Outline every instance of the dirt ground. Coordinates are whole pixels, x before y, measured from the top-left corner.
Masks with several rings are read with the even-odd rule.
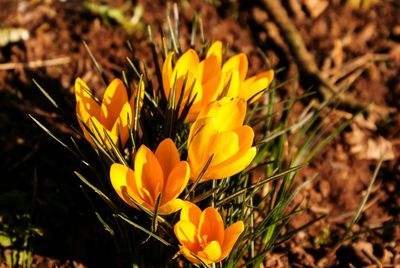
[[[97,221],[73,173],[80,164],[39,129],[27,115],[31,114],[46,123],[55,134],[66,139],[71,133],[64,121],[37,89],[32,79],[72,106],[74,80],[78,75],[95,87],[102,84],[81,41],[86,42],[95,57],[103,67],[108,78],[117,77],[127,64],[125,58],[131,53],[126,44],[127,39],[132,44],[135,57],[150,59],[146,28],[142,27],[128,33],[114,22],[106,23],[97,15],[82,6],[81,1],[35,0],[0,0],[0,27],[23,27],[29,32],[29,38],[0,47],[0,165],[2,172],[0,183],[0,214],[33,214],[32,223],[42,231],[35,234],[35,254],[32,267],[96,267],[102,261],[96,258],[106,251],[103,246],[110,241],[101,226]],[[349,82],[349,93],[360,101],[373,103],[388,114],[374,112],[364,113],[318,155],[302,172],[301,180],[317,172],[318,176],[299,196],[308,209],[290,222],[289,228],[296,228],[321,215],[325,217],[278,248],[266,258],[265,267],[317,267],[322,258],[333,252],[336,243],[345,230],[362,199],[382,151],[386,151],[386,158],[360,219],[353,228],[359,235],[335,251],[332,267],[400,267],[400,163],[399,159],[400,137],[400,4],[395,0],[382,1],[367,9],[351,9],[338,0],[325,1],[293,0],[285,2],[285,7],[321,71],[333,80]],[[191,24],[196,11],[200,12],[204,26],[204,34],[208,39],[221,40],[230,45],[230,53],[242,51],[248,54],[250,59],[250,73],[254,74],[264,67],[257,49],[264,51],[273,69],[284,68],[276,77],[277,81],[284,81],[296,75],[299,70],[287,45],[270,16],[263,7],[262,1],[218,1],[214,4],[199,0],[183,2],[180,7],[183,46],[187,45]],[[131,3],[143,5],[142,24],[155,26],[165,22],[165,1],[150,1],[138,0]],[[56,67],[45,63],[42,67],[22,67],[16,64],[56,59],[60,62]],[[335,111],[334,116],[348,118],[352,111],[343,108]],[[297,94],[307,91],[307,84],[300,81]],[[123,5],[123,0],[109,1],[116,6]],[[348,66],[356,66],[354,70],[346,73]],[[281,93],[283,98],[287,89],[283,88]]]

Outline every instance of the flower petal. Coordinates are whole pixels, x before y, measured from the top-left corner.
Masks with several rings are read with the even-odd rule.
[[[132,128],[133,116],[131,108],[130,103],[125,103],[122,108],[118,118],[115,122],[113,126],[111,131],[115,136],[119,136],[122,147],[124,147],[129,137],[129,126],[131,126]]]
[[[192,223],[196,226],[198,226],[200,218],[200,217],[202,213],[201,209],[196,205],[193,203],[186,201],[183,206],[180,215],[180,220],[183,221],[189,221]]]
[[[191,179],[196,178],[201,171],[204,167],[208,160],[211,155],[208,151],[209,151],[209,146],[210,141],[213,137],[217,130],[215,128],[215,119],[207,117],[208,118],[201,118],[196,120],[192,126],[190,130],[188,141],[188,157],[191,170]]]
[[[215,262],[219,260],[221,256],[221,247],[220,245],[216,240],[212,241],[208,244],[206,246],[202,251],[198,252],[198,256],[207,264]]]
[[[250,103],[252,103],[262,96],[264,92],[262,91],[264,90],[269,86],[272,81],[274,76],[274,71],[272,70],[268,70],[270,71],[263,72],[251,77],[247,79],[242,83],[241,88],[239,93],[239,97],[245,98],[247,100],[251,99]]]
[[[187,50],[182,56],[179,57],[174,68],[174,73],[171,78],[174,79],[175,73],[178,78],[183,77],[189,72],[196,74],[198,70],[199,60],[199,58],[196,51],[192,49]]]
[[[94,136],[99,143],[104,145],[109,149],[111,149],[111,146],[105,134],[106,133],[111,139],[114,144],[118,144],[118,136],[117,136],[112,133],[101,124],[97,118],[93,117],[92,116],[88,122],[88,126]]]
[[[216,56],[218,58],[219,62],[222,62],[222,42],[220,41],[215,41],[210,47],[207,52],[206,58],[213,57],[211,56]]]
[[[80,108],[80,113],[79,113],[82,118],[86,117],[88,117],[84,115],[87,114],[91,116],[99,118],[100,114],[100,106],[91,96],[88,92],[90,90],[86,83],[80,78],[75,79],[75,95],[77,103],[77,106],[79,102]]]
[[[239,221],[229,226],[224,232],[224,240],[222,246],[222,252],[220,258],[216,261],[220,261],[223,259],[228,256],[232,249],[238,238],[244,230],[244,225],[242,221]]]
[[[176,223],[174,227],[174,231],[175,235],[179,241],[183,246],[184,247],[193,252],[197,252],[199,249],[199,244],[196,236],[197,234],[197,227],[192,223],[188,221],[181,220]]]
[[[180,195],[187,185],[190,175],[190,169],[189,164],[185,161],[181,161],[175,166],[164,182],[164,187],[162,199],[162,204],[171,200],[175,199]]]
[[[180,199],[173,199],[159,206],[158,213],[161,215],[166,215],[174,213],[181,209],[184,205],[185,201],[184,201]]]
[[[157,159],[151,150],[144,145],[142,145],[138,150],[136,154],[134,163],[135,171],[135,179],[138,190],[144,200],[154,207],[156,201],[158,196],[161,192],[163,188],[163,173],[160,165]]]
[[[164,91],[166,98],[168,98],[170,90],[171,90],[171,79],[173,84],[173,79],[175,79],[172,76],[173,71],[172,62],[172,58],[174,54],[173,52],[169,52],[163,64],[162,74]]]
[[[223,243],[224,237],[224,224],[221,216],[216,209],[212,207],[207,207],[202,213],[200,217],[198,231],[198,239],[200,243],[205,243],[205,244],[209,243],[214,240],[221,244]]]
[[[123,193],[124,190],[126,190],[128,195],[138,202],[138,203],[143,204],[144,202],[142,198],[138,194],[137,188],[135,182],[135,176],[134,171],[127,167],[121,164],[115,163],[110,167],[110,179],[113,187],[117,193],[120,197],[122,199],[129,205],[136,208],[136,205],[128,198]]]
[[[197,255],[193,252],[192,252],[187,248],[183,246],[180,247],[180,252],[183,254],[186,259],[195,264],[196,264],[200,265],[201,263],[198,259],[193,256],[193,255]]]
[[[237,98],[233,99],[224,98],[220,100],[212,103],[205,107],[203,111],[199,114],[198,118],[211,117],[215,118],[215,126],[219,133],[220,132],[231,130],[243,125],[244,120],[246,113],[247,105],[245,100],[241,98]]]
[[[237,70],[239,71],[239,75],[240,81],[244,81],[246,77],[248,70],[248,60],[246,54],[242,53],[239,54],[234,56],[227,60],[224,64],[222,68],[222,72],[226,72],[227,73]]]
[[[163,171],[164,177],[164,179],[167,179],[173,168],[179,163],[180,159],[179,153],[174,142],[169,138],[167,138],[162,141],[158,146],[156,150],[155,155],[159,162]]]
[[[108,130],[111,130],[115,122],[119,116],[122,108],[124,104],[129,102],[126,87],[120,79],[114,79],[109,85],[105,91],[101,107],[101,113],[100,120]]]

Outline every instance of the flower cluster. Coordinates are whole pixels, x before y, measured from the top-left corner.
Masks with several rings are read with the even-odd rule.
[[[268,87],[275,73],[269,70],[247,78],[248,66],[247,56],[242,53],[223,61],[222,44],[219,40],[210,46],[202,60],[194,49],[190,49],[178,57],[172,52],[167,54],[162,67],[162,94],[167,101],[174,104],[173,109],[181,115],[185,106],[178,103],[190,104],[184,121],[189,134],[178,147],[174,142],[175,137],[161,137],[155,149],[150,147],[151,142],[142,142],[140,146],[128,146],[135,113],[140,107],[135,107],[136,99],[135,93],[129,98],[125,84],[119,79],[113,80],[106,89],[101,103],[95,99],[88,86],[79,78],[75,82],[76,102],[76,112],[85,138],[94,146],[109,150],[117,148],[130,151],[131,164],[114,162],[110,168],[110,178],[112,186],[120,198],[131,207],[145,209],[163,216],[180,211],[180,219],[174,224],[174,232],[179,244],[180,252],[190,261],[197,264],[201,262],[208,264],[218,262],[226,258],[244,230],[244,222],[238,221],[225,228],[223,219],[217,209],[211,206],[202,210],[188,199],[182,198],[182,193],[188,190],[188,183],[193,187],[210,180],[226,179],[239,173],[249,166],[256,154],[256,149],[253,145],[254,133],[252,128],[244,124],[248,104],[257,100]],[[140,83],[141,88],[137,92],[144,92],[144,84]]]

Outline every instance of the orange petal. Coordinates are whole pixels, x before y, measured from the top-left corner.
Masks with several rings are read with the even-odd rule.
[[[114,79],[109,85],[105,91],[101,107],[101,116],[100,121],[104,124],[107,129],[111,130],[111,129],[119,116],[124,104],[129,102],[126,87],[120,79]]]
[[[180,215],[180,220],[183,221],[189,221],[195,225],[196,226],[198,226],[200,218],[200,217],[202,213],[201,209],[193,203],[186,201],[183,206]]]
[[[228,256],[232,249],[238,238],[244,230],[244,225],[242,221],[239,221],[229,226],[224,232],[224,240],[222,246],[222,252],[220,258],[216,261],[220,261],[223,259]]]
[[[122,199],[129,205],[136,208],[136,205],[128,198],[123,194],[123,190],[126,190],[129,196],[142,205],[144,203],[143,199],[139,195],[135,183],[135,175],[133,171],[129,168],[121,164],[115,163],[110,167],[110,179],[113,187],[117,193],[120,197]]]
[[[159,162],[163,171],[164,177],[164,179],[167,179],[173,168],[179,163],[180,159],[179,153],[174,142],[169,138],[167,138],[162,141],[158,146],[156,150],[155,155]]]
[[[242,53],[239,54],[234,56],[227,60],[224,64],[222,68],[222,72],[226,72],[227,73],[237,70],[239,71],[239,75],[240,81],[244,81],[246,77],[248,70],[248,60],[246,54]]]
[[[162,75],[164,91],[166,98],[168,98],[169,94],[173,81],[174,78],[172,76],[173,71],[172,64],[172,58],[174,54],[173,52],[170,52],[167,56],[163,64]],[[172,84],[171,82],[172,80]]]
[[[208,243],[214,240],[221,244],[223,243],[224,237],[224,225],[221,216],[216,209],[212,207],[207,207],[202,213],[200,217],[198,231],[198,238],[200,243]]]
[[[199,249],[199,244],[196,236],[197,232],[197,227],[192,223],[188,221],[185,221],[181,220],[176,223],[174,227],[174,231],[175,235],[179,241],[183,246],[184,247],[193,252],[197,252]]]
[[[176,198],[180,195],[187,185],[190,175],[190,169],[189,164],[185,161],[181,161],[174,167],[170,174],[168,174],[168,178],[164,182],[164,186],[162,203],[167,202]]]
[[[157,159],[151,150],[149,150],[145,145],[141,145],[136,154],[134,162],[135,174],[135,179],[138,190],[144,200],[154,207],[156,200],[158,196],[161,192],[164,186],[163,183],[163,173],[160,165]]]

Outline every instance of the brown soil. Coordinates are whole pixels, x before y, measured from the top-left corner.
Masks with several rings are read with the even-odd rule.
[[[32,221],[44,231],[44,236],[37,239],[32,267],[80,267],[81,263],[97,267],[96,256],[101,256],[101,244],[107,243],[107,236],[95,218],[79,188],[73,172],[79,164],[35,125],[27,115],[31,114],[45,123],[58,136],[66,138],[71,134],[65,122],[35,87],[33,78],[58,98],[64,98],[71,102],[75,77],[79,76],[101,89],[102,83],[82,43],[86,41],[95,57],[104,68],[107,79],[117,76],[127,64],[125,59],[130,53],[126,45],[126,39],[134,46],[134,56],[149,59],[146,31],[139,29],[130,35],[115,24],[105,25],[99,17],[82,7],[79,1],[54,1],[2,0],[0,15],[1,27],[24,27],[31,34],[27,40],[0,47],[0,66],[4,63],[13,63],[69,57],[62,65],[37,68],[15,68],[0,71],[0,138],[1,144],[0,165],[3,171],[0,193],[13,192],[8,198],[9,203],[0,200],[4,213],[18,214],[33,210],[35,217]],[[383,146],[390,147],[392,154],[384,164],[360,219],[352,231],[366,231],[338,249],[331,265],[339,267],[400,267],[400,225],[385,226],[400,221],[400,163],[399,159],[400,139],[400,15],[400,5],[394,1],[383,1],[367,10],[352,10],[338,1],[294,1],[285,5],[322,71],[333,75],[338,74],[345,64],[368,53],[384,53],[390,55],[390,60],[365,63],[348,91],[359,99],[381,105],[391,111],[385,119],[372,113],[358,120],[325,148],[302,173],[303,180],[318,172],[318,177],[299,196],[308,208],[306,212],[291,221],[289,228],[296,228],[321,215],[327,215],[322,220],[296,235],[294,239],[278,248],[266,258],[266,267],[315,267],[321,259],[331,253],[335,244],[344,232],[359,204],[368,185],[377,162],[374,152]],[[250,72],[254,73],[263,68],[263,61],[257,52],[258,47],[266,54],[273,68],[286,67],[277,77],[277,81],[284,81],[296,74],[297,69],[287,46],[265,10],[255,1],[220,1],[216,6],[200,1],[191,1],[191,5],[181,4],[182,44],[187,47],[188,34],[195,12],[199,11],[203,19],[206,38],[224,41],[230,44],[230,53],[242,51],[248,54],[251,62]],[[157,24],[164,22],[165,6],[164,1],[140,1],[133,1],[144,6],[144,24],[152,24],[154,32]],[[313,2],[329,4],[319,13],[317,5],[311,6]],[[339,110],[333,116],[341,117],[350,115],[348,111]],[[80,228],[79,222],[86,222],[86,228]],[[118,7],[123,1],[111,1]],[[305,91],[301,83],[297,93]],[[92,235],[101,233],[94,240]]]

